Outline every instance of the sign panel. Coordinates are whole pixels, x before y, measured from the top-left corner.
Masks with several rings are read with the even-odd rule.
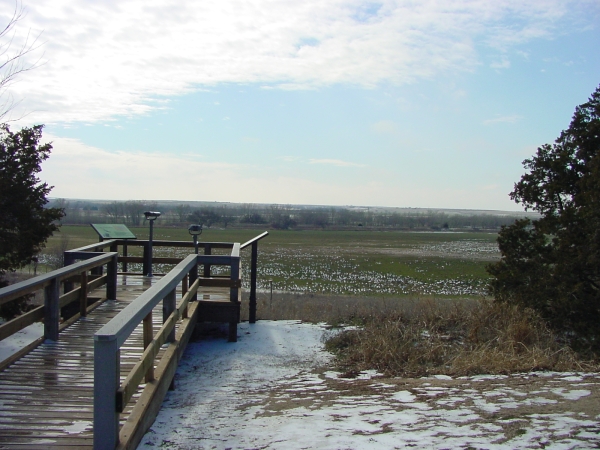
[[[101,239],[138,239],[124,224],[90,224],[96,232],[97,232]]]

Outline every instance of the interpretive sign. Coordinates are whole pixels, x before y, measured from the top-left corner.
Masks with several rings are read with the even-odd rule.
[[[138,239],[124,224],[90,224],[92,227],[98,234],[101,240],[106,239]]]

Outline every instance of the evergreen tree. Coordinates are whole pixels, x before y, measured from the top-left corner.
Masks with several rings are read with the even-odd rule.
[[[28,264],[45,244],[47,240],[58,227],[56,223],[65,213],[62,208],[43,208],[48,201],[47,196],[53,188],[46,183],[42,183],[36,175],[41,171],[40,163],[47,159],[52,148],[51,143],[40,145],[43,125],[35,126],[31,128],[24,128],[16,133],[10,132],[8,125],[0,125],[0,276],[9,271],[13,271]]]
[[[573,335],[579,344],[584,343],[593,348],[600,349],[600,86],[587,102],[577,107],[570,125],[552,145],[548,144],[539,147],[535,156],[522,162],[528,171],[515,186],[510,196],[527,209],[539,212],[542,218],[536,220],[518,220],[512,225],[502,227],[498,240],[502,258],[498,263],[489,265],[487,269],[492,276],[491,291],[496,299],[536,309],[557,329]]]

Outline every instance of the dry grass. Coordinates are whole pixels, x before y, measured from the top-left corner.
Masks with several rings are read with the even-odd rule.
[[[329,338],[326,346],[337,354],[340,366],[351,375],[365,369],[375,369],[387,375],[402,376],[423,376],[437,374],[460,376],[479,374],[504,374],[544,370],[562,371],[579,370],[598,370],[597,364],[580,360],[577,354],[561,343],[540,318],[531,311],[523,311],[516,307],[483,300],[467,305],[456,303],[449,306],[433,301],[422,301],[412,314],[376,315],[366,319],[364,325],[358,329],[343,331]]]
[[[274,292],[272,298],[269,293],[259,293],[257,300],[257,318],[264,320],[300,320],[305,322],[318,323],[325,322],[334,326],[342,324],[362,324],[366,318],[378,315],[393,315],[401,312],[409,315],[420,308],[421,303],[428,300],[403,298],[367,297],[320,294],[292,293]],[[447,307],[457,304],[472,305],[478,301],[473,299],[444,299],[442,300],[431,300]],[[242,320],[248,320],[248,301],[246,297],[242,303]]]
[[[335,326],[342,324],[356,325],[349,329],[332,331],[326,342],[327,348],[336,354],[340,368],[349,376],[368,369],[373,369],[390,376],[423,376],[435,374],[458,376],[481,374],[503,374],[543,370],[566,371],[599,370],[596,362],[583,361],[569,347],[562,344],[534,312],[485,300],[387,299],[274,293],[272,302],[268,294],[258,295],[258,318],[276,320],[291,319],[312,322],[327,322]],[[247,318],[247,310],[241,313]]]

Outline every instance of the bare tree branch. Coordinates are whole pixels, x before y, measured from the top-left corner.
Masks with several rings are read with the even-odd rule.
[[[5,118],[13,109],[17,104],[8,89],[20,74],[32,70],[40,65],[41,56],[34,63],[29,63],[25,57],[29,54],[40,48],[43,44],[40,40],[41,32],[33,37],[30,30],[22,43],[15,47],[16,26],[19,21],[23,19],[25,15],[25,11],[19,0],[15,1],[15,8],[11,18],[4,28],[0,32],[0,122],[6,122]]]

